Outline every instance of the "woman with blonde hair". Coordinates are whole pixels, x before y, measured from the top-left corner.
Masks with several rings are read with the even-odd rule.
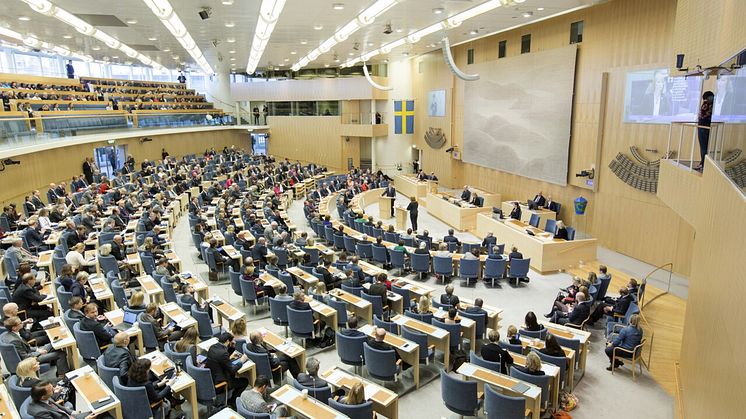
[[[236,340],[240,339],[246,341],[248,337],[247,332],[247,327],[246,320],[242,317],[233,322],[231,326],[230,331]]]
[[[510,325],[507,330],[507,335],[508,343],[513,344],[521,344],[521,342],[518,336],[518,331],[515,325]]]
[[[132,294],[129,301],[128,306],[130,309],[137,310],[145,310],[146,307],[144,303],[145,295],[142,291],[137,291]]]
[[[431,300],[429,296],[427,295],[422,295],[419,300],[417,304],[414,308],[415,313],[424,314],[430,313],[431,305]]]
[[[616,351],[616,357],[631,358],[632,351],[642,342],[643,336],[643,331],[639,324],[640,318],[639,314],[633,314],[630,318],[628,325],[620,330],[618,334],[611,334],[609,338],[605,352],[611,363],[614,358],[614,349],[619,348],[622,350]],[[611,371],[624,365],[622,361],[618,360],[613,364],[606,369]]]
[[[361,381],[356,381],[352,386],[343,401],[344,404],[349,405],[357,405],[365,403],[364,387]]]
[[[79,242],[69,250],[65,257],[67,263],[71,265],[74,270],[81,270],[90,271],[95,266],[97,262],[95,258],[89,260],[85,259],[84,255],[85,249],[85,245],[83,242]]]
[[[542,369],[541,359],[536,352],[532,351],[526,356],[526,363],[525,367],[514,365],[513,367],[522,372],[529,375],[541,376],[546,374]]]
[[[35,357],[28,357],[19,362],[17,366],[16,373],[18,377],[18,385],[22,387],[30,388],[40,382],[39,376],[40,364]]]
[[[190,353],[193,359],[196,359],[197,347],[200,341],[198,328],[195,324],[194,326],[189,327],[185,330],[183,335],[180,340],[178,340],[174,346],[174,351],[178,353]]]

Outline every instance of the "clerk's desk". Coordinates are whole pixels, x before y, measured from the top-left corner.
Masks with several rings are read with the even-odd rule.
[[[557,214],[553,211],[547,209],[541,208],[533,210],[529,209],[527,204],[525,202],[513,201],[504,201],[501,206],[504,216],[508,217],[512,211],[514,206],[514,202],[519,202],[521,210],[521,221],[528,223],[532,214],[537,214],[540,218],[539,227],[543,229],[548,219],[556,220]]]
[[[471,194],[470,199],[473,199],[474,195],[475,194],[484,199],[483,207],[497,207],[502,202],[502,197],[500,193],[496,193],[488,192],[473,187],[469,187]],[[444,193],[453,197],[460,200],[463,189],[455,191]]]
[[[498,220],[494,219],[488,214],[478,214],[476,222],[476,235],[482,237],[488,232],[493,232],[500,242],[505,243],[506,253],[515,245],[525,258],[531,258],[530,267],[541,273],[556,271],[566,268],[571,265],[577,265],[581,261],[588,261],[597,259],[597,240],[592,238],[569,241],[561,239],[554,239],[551,234],[532,227],[522,221],[510,219]],[[531,229],[536,235],[532,236],[526,233],[526,229]]]
[[[442,198],[446,195],[428,193],[427,198],[426,207],[429,214],[439,219],[459,231],[472,230],[476,227],[476,215],[480,213],[487,213],[491,212],[491,206],[486,205],[483,207],[473,207],[461,206],[453,197],[448,200]],[[453,201],[457,203],[449,202]]]
[[[401,193],[409,198],[413,197],[420,198],[425,197],[429,191],[435,193],[437,192],[438,185],[437,181],[418,181],[415,175],[407,174],[399,174],[394,177],[394,182],[397,192]]]

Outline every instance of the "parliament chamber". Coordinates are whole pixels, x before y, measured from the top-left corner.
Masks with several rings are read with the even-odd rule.
[[[7,0],[0,21],[0,312],[0,416],[19,419],[56,418],[456,418],[737,418],[746,371],[738,350],[746,341],[740,300],[746,297],[743,237],[746,233],[746,29],[746,8],[737,0],[474,0],[136,1]]]

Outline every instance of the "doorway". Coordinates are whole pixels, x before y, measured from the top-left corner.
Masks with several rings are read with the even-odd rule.
[[[269,134],[265,133],[251,133],[252,143],[252,149],[254,155],[267,155]]]
[[[123,167],[127,153],[127,145],[115,145],[113,146],[99,147],[94,150],[94,156],[96,163],[100,170],[101,174],[105,174],[107,177],[111,178],[117,170],[119,170]]]
[[[418,149],[413,145],[411,149],[411,153],[410,166],[415,174],[422,168],[421,159],[422,150]]]

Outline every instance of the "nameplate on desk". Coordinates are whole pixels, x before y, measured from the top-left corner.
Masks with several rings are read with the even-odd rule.
[[[516,392],[521,393],[526,393],[531,387],[522,382],[517,382],[511,386],[511,389]]]

